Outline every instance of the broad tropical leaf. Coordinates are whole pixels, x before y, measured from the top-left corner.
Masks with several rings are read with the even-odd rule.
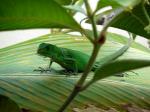
[[[48,75],[44,74],[43,75],[39,75],[31,76],[31,74],[25,74],[29,76],[6,76],[0,77],[0,83],[1,87],[0,90],[1,94],[7,95],[17,102],[20,106],[22,108],[45,111],[50,112],[55,112],[64,101],[71,91],[74,85],[78,78],[72,77],[61,76],[51,75],[53,74]],[[127,78],[124,78],[125,82],[108,79],[98,82],[94,84],[89,88],[85,91],[83,92],[76,98],[68,109],[69,112],[74,108],[79,107],[77,108],[83,107],[89,104],[93,104],[101,108],[108,108],[112,107],[117,109],[121,109],[121,105],[129,104],[131,103],[140,107],[149,109],[150,102],[150,95],[148,94],[150,91],[149,87],[144,87],[137,85],[133,83],[126,83]]]
[[[54,44],[58,46],[81,51],[89,54],[89,56],[91,52],[92,46],[85,38],[79,36],[75,36],[62,34],[58,34],[56,35],[47,35],[25,42],[11,46],[6,48],[0,49],[0,93],[7,96],[11,98],[18,103],[21,108],[31,109],[40,111],[55,112],[63,102],[72,90],[73,86],[78,79],[80,75],[67,77],[59,72],[62,68],[55,63],[52,67],[54,70],[50,73],[46,73],[42,74],[37,72],[32,71],[40,66],[43,67],[48,67],[49,59],[41,57],[36,54],[37,49],[39,44],[43,42],[48,42]],[[139,74],[139,76],[134,74],[129,73],[129,77],[120,77],[122,78],[115,77],[111,77],[98,82],[94,84],[89,88],[76,97],[76,98],[68,109],[67,111],[70,112],[76,107],[81,108],[89,104],[92,104],[101,108],[108,108],[112,107],[118,110],[123,110],[120,106],[131,103],[140,107],[149,109],[150,102],[150,95],[146,93],[150,93],[148,77],[149,69],[148,70],[144,70],[134,71]],[[106,56],[111,55],[123,46],[126,42],[126,40],[117,38],[121,36],[113,34],[108,34],[108,40],[101,50],[101,52],[97,60],[99,60]],[[130,58],[137,59],[150,59],[150,54],[149,50],[135,43],[134,43],[133,47],[129,49],[127,53],[120,58],[126,59]],[[141,80],[142,75],[147,78]],[[91,79],[90,75],[88,79]],[[145,73],[142,72],[145,71]]]
[[[135,60],[131,59],[133,60],[124,60],[114,61],[103,65],[98,68],[95,73],[93,80],[93,82],[97,81],[106,77],[120,73],[121,73],[134,69],[136,69],[144,67],[150,66],[150,60]]]
[[[73,18],[70,14],[68,14],[66,10],[60,5],[57,2],[62,2],[60,1],[62,0],[56,0],[56,2],[54,0],[20,0],[4,0],[6,1],[1,1],[0,6],[0,30],[13,30],[18,29],[37,28],[69,28],[80,31],[80,27],[78,24]],[[64,2],[65,4],[65,1]]]
[[[117,21],[112,24],[111,26],[114,27],[121,29],[126,30],[133,33],[144,37],[149,39],[150,38],[150,34],[148,34],[148,32],[143,29],[147,26],[148,26],[149,23],[146,17],[147,16],[143,14],[145,13],[143,12],[141,0],[122,0],[124,1],[120,0],[100,0],[98,4],[97,9],[102,8],[109,6],[112,6],[113,10],[115,10],[119,8],[125,8],[125,11],[119,16]],[[150,17],[150,9],[148,4],[145,5],[148,14]],[[98,19],[100,19],[99,17]],[[107,13],[106,14],[107,16]]]
[[[75,12],[79,12],[85,15],[86,15],[86,12],[85,11],[81,6],[77,5],[67,5],[69,6],[65,6],[65,8],[71,10]]]
[[[72,0],[53,0],[62,5],[67,5],[71,4]]]
[[[122,1],[118,0],[99,0],[98,4],[97,5],[97,10],[100,10],[98,9],[103,8],[107,6],[112,6],[112,8],[126,7],[130,7],[128,8],[133,7],[141,2],[141,0],[126,0]]]

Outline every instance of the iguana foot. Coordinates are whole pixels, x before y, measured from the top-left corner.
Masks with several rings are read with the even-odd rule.
[[[37,67],[39,68],[32,71],[44,73],[51,72],[51,69],[45,69],[41,67]]]
[[[125,72],[123,73],[116,74],[113,76],[122,77],[129,76],[129,74]],[[139,74],[133,71],[128,71],[136,75],[137,75]]]
[[[117,73],[119,74],[115,74],[114,76],[120,77],[124,77],[129,74],[125,73]]]
[[[78,73],[72,71],[64,70],[63,69],[63,74],[65,74],[67,76],[77,75]]]

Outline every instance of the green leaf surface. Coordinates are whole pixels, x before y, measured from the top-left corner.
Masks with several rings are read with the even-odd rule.
[[[116,61],[108,63],[98,68],[95,73],[93,78],[93,82],[94,82],[103,78],[113,75],[120,73],[121,73],[135,69],[141,68],[144,67],[150,66],[150,60],[118,60],[120,61]]]
[[[112,8],[126,7],[132,7],[140,3],[142,1],[140,0],[99,0],[98,4],[97,5],[97,10],[98,10],[107,6],[112,6]]]
[[[73,86],[78,79],[72,76],[67,78],[66,76],[60,76],[48,75],[42,74],[44,75],[30,76],[28,73],[28,76],[14,76],[0,77],[0,86],[1,84],[0,92],[7,96],[11,97],[23,108],[27,108],[35,110],[51,112],[55,112],[64,101],[71,91],[73,87]],[[77,107],[81,108],[89,104],[93,104],[101,108],[106,108],[104,109],[111,107],[121,110],[121,104],[127,104],[131,103],[137,105],[142,108],[146,108],[149,109],[150,102],[149,101],[150,97],[148,93],[150,92],[149,88],[147,88],[140,86],[124,82],[119,81],[115,81],[108,79],[104,80],[96,83],[76,97],[75,99],[68,109],[67,112],[72,112],[72,109]]]
[[[121,15],[119,20],[115,22],[112,26],[118,28],[125,30],[126,30],[133,33],[144,37],[148,39],[150,38],[150,34],[149,34],[143,29],[148,25],[148,21],[145,16],[143,11],[142,10],[141,4],[140,4],[134,8],[131,13],[129,12],[125,12]],[[148,11],[149,17],[150,15],[150,8],[148,8],[150,6],[147,6],[147,13]]]
[[[67,48],[81,51],[90,55],[92,46],[84,37],[68,35],[64,34],[58,34],[56,35],[47,35],[28,41],[8,47],[0,49],[0,93],[9,97],[19,104],[20,107],[23,108],[34,110],[50,112],[56,112],[56,111],[68,96],[77,80],[79,79],[80,75],[67,77],[59,72],[62,68],[56,64],[52,65],[53,71],[49,73],[45,73],[33,72],[33,70],[38,68],[39,66],[44,68],[48,67],[49,62],[49,58],[45,58],[38,56],[36,52],[39,44],[45,42],[53,44],[58,46]],[[140,107],[150,109],[150,96],[148,93],[150,92],[149,85],[149,75],[150,69],[145,70],[134,71],[140,75],[133,75],[129,73],[129,77],[124,77],[120,78],[116,77],[112,77],[99,81],[94,84],[89,88],[78,95],[68,109],[67,112],[72,112],[72,109],[77,107],[82,108],[88,104],[92,104],[98,107],[102,108],[107,109],[111,107],[119,110],[123,110],[121,105],[127,104],[131,103]],[[127,39],[121,39],[121,36],[109,33],[107,37],[108,39],[105,44],[102,48],[97,60],[100,60],[107,56],[112,54],[122,47],[126,43]],[[150,59],[150,53],[148,49],[134,42],[135,45],[128,50],[121,58],[126,59],[130,58],[137,59]],[[87,80],[87,81],[93,77],[89,76]],[[145,78],[141,78],[143,74]],[[93,72],[90,73],[92,76]]]
[[[0,112],[21,112],[20,108],[19,107],[14,101],[7,97],[2,95],[0,95]]]
[[[68,5],[72,3],[72,0],[53,0],[55,1],[61,5]]]
[[[119,0],[100,0],[98,5],[97,9],[106,7],[107,6],[112,6],[113,10],[115,10],[121,7],[124,8],[125,8],[125,10],[118,18],[118,20],[111,25],[113,27],[125,30],[133,33],[144,37],[149,39],[150,38],[150,34],[149,34],[143,29],[149,24],[147,19],[142,9],[142,3],[139,2],[142,0],[123,0],[125,1]],[[149,16],[150,16],[150,7],[147,3],[145,6]]]
[[[0,2],[0,30],[13,30],[20,29],[39,28],[68,28],[80,31],[80,27],[78,24],[73,18],[71,15],[66,12],[65,8],[64,8],[53,0],[20,0],[5,0]],[[59,0],[58,0],[56,1],[61,1]]]
[[[71,10],[75,12],[79,12],[85,15],[86,15],[86,12],[85,11],[81,6],[77,5],[67,5],[69,6],[64,6],[65,8]]]

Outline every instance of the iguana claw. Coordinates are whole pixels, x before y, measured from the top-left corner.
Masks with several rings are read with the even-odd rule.
[[[44,73],[51,72],[51,69],[45,69],[41,67],[37,67],[39,68],[32,71]]]

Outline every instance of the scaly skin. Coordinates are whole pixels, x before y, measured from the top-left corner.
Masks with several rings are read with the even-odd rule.
[[[46,43],[41,43],[39,46],[37,53],[42,56],[49,57],[51,60],[49,66],[49,68],[48,69],[44,69],[40,67],[38,67],[40,68],[33,71],[40,71],[41,73],[50,71],[50,68],[53,62],[55,62],[60,65],[64,68],[65,68],[66,71],[70,72],[70,71],[74,73],[75,74],[80,72],[84,72],[84,70],[89,60],[90,56],[82,52],[78,51],[65,48],[58,47],[54,45]],[[95,71],[98,67],[98,62],[96,62],[92,68],[92,71]],[[126,73],[119,73],[121,74],[117,74],[114,76],[123,77],[124,77],[125,74],[128,74]],[[129,72],[133,72],[134,74],[138,74],[132,71]]]
[[[67,71],[71,71],[75,73],[82,72],[83,72],[89,60],[90,56],[86,54],[79,51],[69,49],[65,48],[58,47],[54,45],[46,43],[41,43],[43,44],[40,44],[37,52],[38,54],[43,56],[51,58],[51,60],[49,68],[51,67],[52,63],[52,62],[56,62],[57,63],[67,70]],[[91,69],[94,70],[96,69],[96,65]]]

